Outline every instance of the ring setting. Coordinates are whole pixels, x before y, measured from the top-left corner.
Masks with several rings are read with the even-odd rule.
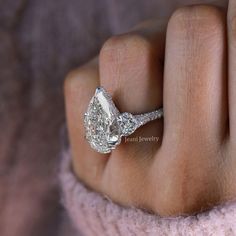
[[[134,115],[128,112],[120,113],[113,101],[109,93],[102,87],[97,87],[94,95],[90,101],[86,112],[84,115],[84,123],[86,138],[93,149],[100,153],[110,153],[114,149],[120,144],[123,136],[128,136],[135,132],[139,127],[153,120],[159,119],[163,117],[163,108],[150,112],[138,115]]]

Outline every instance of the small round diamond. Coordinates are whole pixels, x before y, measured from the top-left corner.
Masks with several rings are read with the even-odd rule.
[[[127,112],[120,114],[118,118],[117,119],[119,125],[121,130],[121,132],[123,136],[127,136],[131,134],[136,130],[137,126],[138,126],[137,121],[133,115],[130,113]]]

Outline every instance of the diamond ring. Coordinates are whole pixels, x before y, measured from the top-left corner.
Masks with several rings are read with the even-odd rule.
[[[86,137],[91,147],[98,152],[103,153],[109,153],[119,145],[123,136],[128,136],[132,134],[137,129],[141,126],[149,122],[163,117],[163,108],[150,112],[138,115],[134,115],[128,112],[120,113],[113,102],[111,97],[107,91],[102,87],[98,87],[88,106],[88,108],[84,116],[84,122]]]

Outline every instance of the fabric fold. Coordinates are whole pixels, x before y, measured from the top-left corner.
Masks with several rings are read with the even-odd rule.
[[[114,203],[100,194],[90,190],[77,179],[72,170],[71,165],[70,151],[68,149],[67,151],[63,151],[62,156],[60,174],[60,179],[62,186],[62,198],[63,204],[67,210],[76,228],[85,236],[131,236],[136,235],[140,236],[173,235],[205,235],[203,236],[210,235],[218,236],[227,235],[236,235],[236,202],[227,203],[216,207],[210,210],[196,215],[188,216],[170,217],[166,218],[150,214],[136,208],[127,208]]]

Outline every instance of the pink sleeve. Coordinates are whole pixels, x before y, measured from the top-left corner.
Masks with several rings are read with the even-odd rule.
[[[116,204],[106,198],[100,194],[87,189],[82,183],[78,181],[71,170],[70,155],[66,150],[63,154],[60,177],[63,195],[63,203],[76,227],[84,236],[88,236],[92,235],[101,236],[109,235],[114,236],[130,236],[136,235],[140,236],[153,235],[169,235],[167,236],[176,235],[215,235],[236,235],[236,203],[228,203],[224,205],[216,207],[209,211],[193,216],[169,218],[163,218],[157,215],[152,215],[135,208],[126,208]]]

